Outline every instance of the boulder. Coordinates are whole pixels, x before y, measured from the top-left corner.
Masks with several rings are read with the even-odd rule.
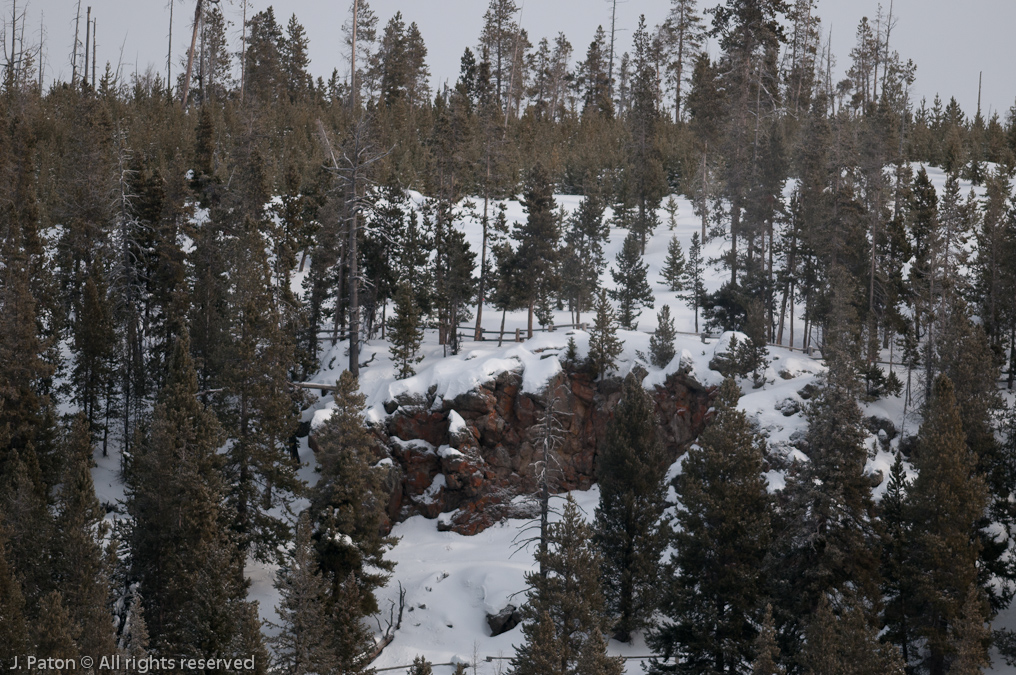
[[[487,622],[491,632],[492,637],[508,632],[514,628],[522,622],[522,611],[513,604],[508,604],[507,606],[495,614],[487,614]]]

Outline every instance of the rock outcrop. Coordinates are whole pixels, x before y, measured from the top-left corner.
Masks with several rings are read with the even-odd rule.
[[[425,396],[403,397],[384,404],[389,416],[375,431],[391,459],[389,517],[399,521],[415,514],[440,519],[439,528],[472,535],[510,515],[521,515],[515,497],[535,491],[534,461],[538,457],[532,434],[550,400],[566,433],[556,452],[555,488],[561,491],[589,488],[595,481],[596,453],[621,392],[621,381],[615,378],[596,383],[588,372],[562,370],[548,384],[542,395],[523,392],[520,371],[504,371],[488,383],[447,401],[432,391]],[[661,439],[674,460],[703,428],[713,391],[684,374],[676,373],[650,392],[656,403]]]

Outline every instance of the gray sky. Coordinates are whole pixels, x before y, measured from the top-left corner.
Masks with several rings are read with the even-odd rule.
[[[1016,2],[1010,0],[893,0],[897,23],[892,36],[893,48],[917,63],[917,79],[913,88],[915,100],[941,93],[946,100],[954,95],[969,115],[976,109],[979,70],[984,72],[982,109],[1000,111],[1003,118],[1016,99],[1016,70],[1013,66],[1012,30],[1016,23]],[[407,22],[416,21],[428,46],[432,86],[456,79],[462,49],[475,46],[488,0],[369,0],[382,25],[398,10]],[[108,60],[116,64],[123,44],[123,63],[128,72],[152,65],[164,73],[169,19],[168,0],[81,0],[82,14],[89,3],[98,22],[98,58],[100,66]],[[348,68],[342,55],[340,29],[351,1],[347,0],[247,0],[251,12],[273,5],[282,24],[294,12],[308,31],[312,72],[327,78],[334,66],[342,73]],[[576,57],[582,57],[598,24],[610,25],[610,0],[526,0],[520,20],[534,42],[564,32],[573,45]],[[37,43],[41,13],[46,17],[46,77],[68,79],[76,0],[17,0],[19,14],[27,6],[28,42]],[[818,12],[826,34],[832,26],[834,53],[840,75],[848,65],[856,27],[861,16],[875,17],[879,0],[819,0]],[[651,25],[662,21],[669,7],[669,0],[618,0],[618,51],[630,49],[631,34],[642,12]],[[187,47],[194,0],[177,0],[173,23],[174,77],[181,69],[179,62]],[[240,0],[221,0],[228,19],[233,22],[231,38],[239,45]],[[13,0],[0,0],[8,21]],[[699,0],[700,7],[713,7],[720,0]],[[888,10],[889,0],[881,0]]]

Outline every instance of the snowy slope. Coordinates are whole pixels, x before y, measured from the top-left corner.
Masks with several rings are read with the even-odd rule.
[[[389,602],[397,602],[400,583],[407,593],[402,628],[374,665],[378,670],[409,664],[418,653],[437,663],[478,661],[476,674],[488,675],[504,672],[522,633],[518,627],[499,637],[490,637],[484,614],[502,609],[509,602],[519,603],[525,588],[524,574],[534,567],[532,552],[513,543],[526,521],[508,521],[471,538],[437,530],[437,522],[418,516],[397,525],[393,533],[401,539],[389,556],[398,563],[392,581],[378,596],[386,619]],[[506,342],[499,348],[496,341],[473,342],[469,332],[458,356],[447,356],[434,331],[427,330],[416,377],[398,381],[384,340],[372,340],[363,347],[361,362],[375,358],[361,373],[361,388],[368,397],[368,418],[379,419],[385,414],[382,403],[399,394],[425,392],[433,385],[442,397],[452,397],[506,369],[525,368],[523,388],[536,392],[560,367],[557,356],[573,336],[582,356],[588,351],[588,333],[561,329],[514,344],[514,329],[526,327],[526,312],[518,311],[506,315]],[[648,368],[647,387],[659,382],[684,363],[703,384],[718,384],[721,377],[707,366],[717,349],[723,350],[727,337],[704,340],[693,334],[693,312],[659,282],[670,236],[677,236],[686,253],[700,222],[686,198],[675,195],[679,210],[674,231],[667,229],[668,214],[660,209],[660,226],[648,241],[646,256],[657,307],[644,310],[636,332],[620,332],[626,345],[617,370],[623,375],[634,366],[637,351],[648,353],[650,332],[656,328],[656,310],[669,303],[678,332],[677,357],[666,369]],[[768,436],[772,456],[807,460],[791,447],[792,436],[804,430],[803,400],[798,392],[824,372],[824,364],[798,351],[773,346],[766,387],[754,390],[746,383],[740,405]],[[252,597],[260,602],[261,617],[274,622],[278,596],[272,585],[274,569],[253,563],[248,566]],[[100,499],[111,504],[122,498],[118,457],[101,458],[93,473]],[[886,418],[905,434],[915,434],[920,420],[911,411],[906,416],[900,399],[886,399],[865,406],[865,414]],[[322,368],[312,381],[331,385],[346,365],[346,344],[323,343]],[[871,452],[867,470],[887,477],[892,458],[872,435],[868,440]],[[601,280],[607,289],[614,287],[609,271],[627,232],[613,227],[604,255],[609,264]],[[480,252],[482,231],[478,219],[466,218],[461,225],[474,252]],[[635,657],[649,653],[639,636],[631,646],[611,641],[610,652]],[[598,488],[572,494],[591,520],[598,498]],[[319,423],[330,413],[331,397],[320,397],[304,417]],[[316,479],[314,460],[304,438],[300,455],[308,463],[300,475],[312,484]],[[704,260],[717,259],[728,244],[715,238],[702,247]],[[708,267],[705,283],[710,292],[720,287],[727,273]],[[508,222],[525,220],[525,213],[518,201],[506,201]],[[484,308],[484,329],[497,329],[502,316],[491,307]],[[784,488],[784,474],[777,468],[767,474],[771,491]],[[582,198],[559,194],[556,202],[570,212],[577,207]],[[941,193],[946,179],[941,169],[927,169],[934,185]],[[1000,616],[997,624],[1016,625],[1016,609]],[[568,324],[572,320],[567,310],[555,312],[555,324]],[[627,673],[643,673],[640,660],[628,660]],[[994,673],[1016,673],[998,662]],[[435,673],[451,673],[452,667],[440,666]],[[293,290],[299,289],[302,277],[293,279]],[[671,470],[671,476],[680,471],[680,461]],[[962,183],[964,197],[971,186]],[[879,498],[885,484],[874,490]]]

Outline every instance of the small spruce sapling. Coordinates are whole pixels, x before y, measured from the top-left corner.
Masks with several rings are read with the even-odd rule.
[[[420,326],[420,311],[415,297],[408,283],[403,283],[398,286],[395,297],[395,314],[388,322],[391,357],[397,367],[397,377],[401,379],[409,377],[415,374],[414,365],[423,359],[418,353],[423,336],[423,332]]]
[[[658,313],[657,317],[658,325],[657,329],[650,339],[650,361],[654,366],[662,368],[668,365],[676,354],[674,322],[670,314],[670,309],[668,305],[664,305]]]
[[[676,228],[676,219],[678,211],[678,204],[673,195],[670,195],[664,205],[664,208],[668,215],[668,227],[671,232]]]
[[[432,664],[426,660],[423,656],[417,656],[414,660],[412,666],[409,671],[409,675],[433,675]]]
[[[687,266],[683,250],[677,237],[673,236],[669,242],[667,255],[664,262],[664,266],[661,272],[664,284],[672,291],[676,292],[684,290],[686,286]]]
[[[702,299],[705,294],[705,289],[703,281],[703,264],[701,242],[698,233],[694,233],[689,248],[687,261],[685,265],[685,275],[682,285],[683,292],[680,296],[694,313],[695,333],[699,331],[699,313],[702,303]]]

